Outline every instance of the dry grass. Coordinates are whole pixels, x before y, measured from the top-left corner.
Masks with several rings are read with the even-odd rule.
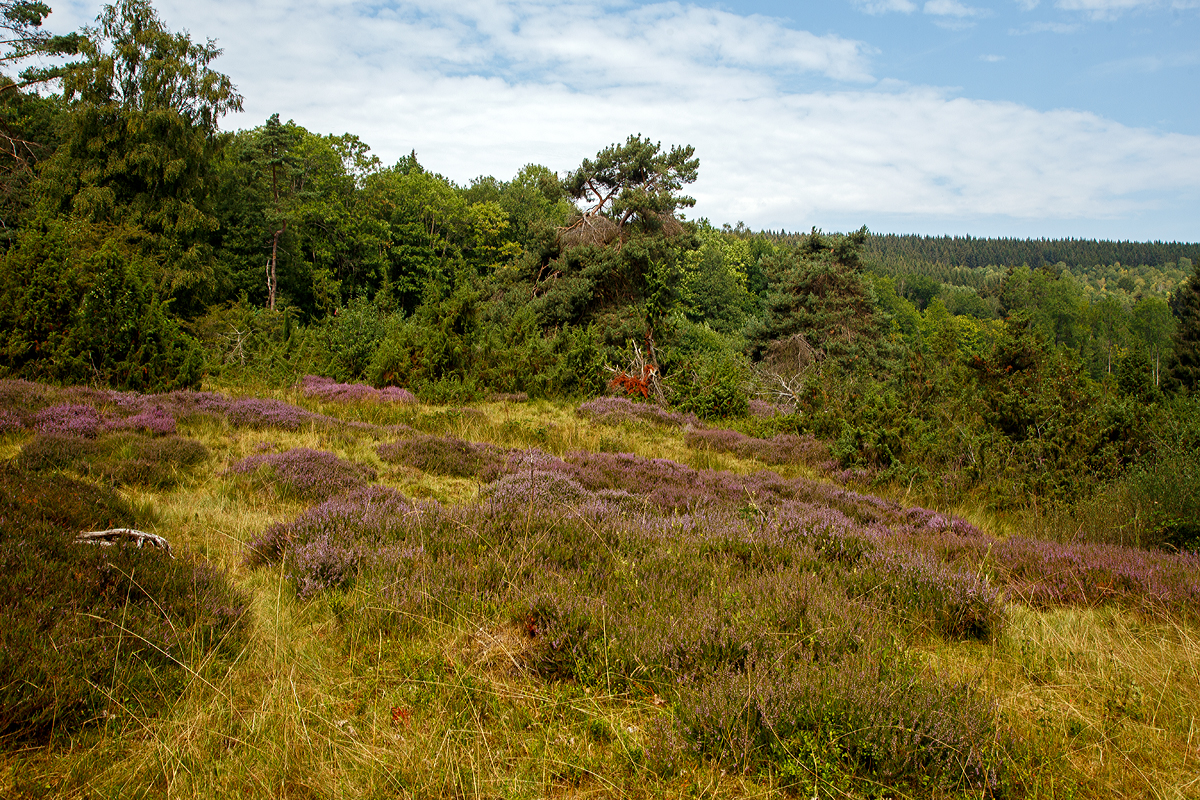
[[[179,431],[200,441],[213,453],[208,465],[169,491],[139,490],[132,499],[173,546],[193,550],[228,570],[251,599],[252,630],[245,651],[225,673],[195,664],[197,676],[167,715],[85,736],[69,749],[9,752],[0,755],[0,796],[81,798],[340,797],[783,797],[769,777],[757,782],[696,762],[679,775],[659,776],[649,770],[645,756],[654,719],[666,713],[654,697],[590,693],[568,684],[548,684],[519,669],[524,638],[503,619],[416,620],[411,633],[345,627],[338,620],[370,611],[371,594],[331,592],[302,602],[282,574],[244,568],[245,544],[271,523],[294,517],[304,506],[240,490],[222,473],[231,462],[267,448],[313,447],[375,467],[382,481],[411,496],[458,502],[476,497],[474,480],[441,477],[381,463],[374,448],[400,434],[311,427],[297,432],[237,430],[217,421],[192,421]],[[1040,611],[1014,605],[1004,637],[992,644],[924,642],[925,658],[939,671],[978,682],[999,701],[1003,721],[1023,743],[1014,757],[1015,796],[1055,798],[1200,797],[1200,629],[1195,620],[1153,619],[1105,608]],[[761,466],[726,454],[688,449],[680,429],[644,425],[596,426],[576,416],[571,406],[547,402],[489,403],[463,410],[430,407],[319,404],[290,391],[262,392],[321,413],[511,447],[538,447],[559,455],[576,450],[614,450],[677,460],[697,468],[748,472]],[[955,511],[994,533],[1011,523],[960,508]],[[0,443],[0,455],[12,457],[22,443],[18,437]]]

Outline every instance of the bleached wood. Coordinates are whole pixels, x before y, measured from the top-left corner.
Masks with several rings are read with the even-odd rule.
[[[169,555],[171,551],[169,544],[165,538],[154,534],[127,528],[115,528],[101,531],[82,532],[77,535],[75,542],[79,543],[96,544],[102,546],[111,546],[118,543],[134,543],[140,548],[147,544],[165,550]]]

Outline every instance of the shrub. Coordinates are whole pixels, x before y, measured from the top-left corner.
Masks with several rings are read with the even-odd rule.
[[[341,459],[332,453],[305,448],[296,448],[282,453],[251,456],[238,461],[229,468],[230,473],[250,476],[253,484],[258,488],[267,489],[282,497],[311,501],[321,501],[338,494],[362,487],[376,479],[376,474],[370,467]]]
[[[702,419],[710,419],[747,416],[749,408],[749,399],[746,388],[750,368],[743,355],[723,352],[698,356],[684,363],[672,373],[668,386],[673,392],[672,405],[681,411],[694,413]]]

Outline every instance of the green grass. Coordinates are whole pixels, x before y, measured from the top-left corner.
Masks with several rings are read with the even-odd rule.
[[[0,796],[16,798],[387,797],[796,797],[795,776],[773,769],[743,772],[686,750],[667,767],[659,751],[673,707],[651,687],[613,689],[602,680],[547,680],[528,667],[530,641],[502,608],[440,613],[382,625],[358,624],[379,611],[379,598],[366,582],[301,600],[278,567],[246,568],[246,545],[272,523],[293,520],[307,504],[250,490],[224,473],[229,464],[265,449],[317,448],[376,469],[380,482],[413,497],[456,503],[474,501],[480,488],[475,479],[443,477],[380,461],[375,447],[404,433],[310,428],[291,432],[236,429],[215,420],[182,421],[178,434],[203,444],[210,456],[166,485],[116,485],[144,528],[168,538],[174,547],[226,569],[250,603],[244,642],[228,662],[192,662],[178,694],[156,712],[92,725],[67,745],[9,747],[0,753]],[[939,677],[974,683],[997,704],[1000,726],[1016,743],[1006,757],[1008,796],[1033,798],[1200,797],[1200,625],[1194,615],[1153,615],[1121,607],[1037,609],[1011,605],[1002,634],[987,641],[958,641],[919,627],[903,630],[899,646]],[[469,408],[318,404],[289,391],[260,391],[273,396],[330,416],[517,448],[537,447],[559,455],[579,450],[626,452],[744,474],[764,467],[728,454],[687,448],[680,429],[642,425],[604,426],[581,420],[570,405],[546,402],[482,404]],[[812,764],[806,796],[940,797],[944,790],[844,781],[834,765]],[[1030,532],[1017,523],[957,509],[993,532]],[[11,460],[33,436],[13,435],[0,442],[1,454]],[[809,474],[798,466],[773,468],[786,477]],[[903,486],[886,493],[902,501]]]

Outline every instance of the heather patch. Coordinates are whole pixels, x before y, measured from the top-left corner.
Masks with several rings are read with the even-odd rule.
[[[824,665],[814,659],[754,662],[745,670],[724,670],[684,688],[675,707],[676,738],[661,730],[660,737],[688,741],[697,751],[735,769],[752,771],[772,767],[788,788],[802,796],[816,796],[832,789],[856,795],[856,777],[869,776],[871,784],[924,793],[934,791],[967,791],[995,796],[1003,792],[1003,738],[994,725],[995,706],[968,685],[956,684],[926,673],[883,649]],[[655,754],[660,761],[680,746],[670,742]]]
[[[255,429],[274,428],[295,431],[306,425],[330,422],[331,418],[311,412],[289,403],[278,400],[258,398],[246,398],[233,401],[226,413],[226,417],[230,423],[238,427],[246,427]]]
[[[1035,607],[1088,606],[1113,603],[1152,609],[1171,608],[1185,611],[1200,601],[1200,555],[1151,551],[1131,547],[1080,542],[1058,543],[1018,536],[999,539],[987,535],[965,521],[921,509],[910,509],[906,515],[919,524],[894,523],[887,529],[891,548],[922,552],[965,572],[988,576],[995,585],[1003,588],[1009,597]]]
[[[0,689],[0,740],[26,745],[66,742],[83,727],[103,721],[120,724],[142,720],[168,707],[214,655],[234,656],[244,638],[244,599],[231,587],[225,575],[179,551],[174,558],[156,548],[100,547],[74,543],[76,531],[132,524],[132,512],[112,491],[55,475],[38,475],[9,469],[0,474],[5,490],[0,505],[0,605],[6,622],[0,629],[0,674],[7,676]]]
[[[366,568],[390,565],[390,558],[410,552],[395,547],[410,538],[414,528],[413,517],[420,511],[397,491],[383,487],[370,486],[335,497],[312,508],[291,523],[275,523],[248,544],[246,563],[254,567],[283,561],[288,577],[296,581],[300,596],[307,596],[323,589],[344,587]]]
[[[998,774],[996,753],[983,749],[996,738],[992,705],[964,686],[949,693],[936,677],[921,673],[891,645],[893,632],[935,619],[947,637],[980,635],[945,608],[960,597],[929,586],[958,575],[938,564],[893,563],[873,554],[886,532],[865,530],[837,511],[796,504],[756,518],[715,507],[680,516],[624,510],[560,473],[529,470],[507,474],[485,489],[481,503],[450,507],[410,502],[391,490],[374,487],[328,500],[290,523],[271,526],[251,546],[250,564],[281,563],[301,596],[353,585],[376,586],[388,618],[356,621],[393,630],[410,628],[416,619],[473,617],[490,608],[507,608],[532,641],[519,651],[522,666],[548,678],[613,690],[652,691],[672,700],[679,737],[698,752],[749,771],[774,771],[809,753],[807,741],[842,741],[845,749],[835,760],[848,781],[886,778],[909,784],[924,771],[948,787],[990,787]],[[753,681],[769,720],[755,722],[752,747],[731,752],[726,732],[743,728],[747,680]],[[905,573],[909,589],[891,594],[865,591],[849,566],[869,565],[877,579],[889,570]],[[741,704],[709,702],[734,685],[743,687]],[[980,602],[1001,602],[996,592],[984,593]],[[902,743],[896,720],[911,727]],[[912,622],[899,612],[916,603]],[[989,620],[999,620],[1003,609],[998,604]]]
[[[598,397],[581,404],[576,410],[579,415],[603,424],[614,424],[648,422],[659,425],[679,427],[700,424],[695,414],[671,412],[655,404],[647,402],[637,402],[626,398],[616,397]]]
[[[906,614],[909,622],[924,621],[944,635],[953,638],[974,638],[987,641],[998,634],[1003,624],[1004,592],[978,573],[949,566],[922,553],[879,550],[870,554],[863,568],[855,572],[853,584],[866,597]]]
[[[698,470],[667,459],[649,459],[631,454],[577,452],[566,455],[563,468],[589,490],[618,489],[646,497],[648,501],[667,511],[680,511],[713,505],[736,506],[751,509],[771,506],[787,500],[796,500],[832,507],[864,524],[891,520],[903,511],[900,506],[870,495],[863,495],[826,483],[800,478],[787,480],[770,471],[761,471],[746,476],[724,471]]]
[[[23,429],[23,422],[21,418],[17,413],[7,410],[0,409],[0,435],[17,431]]]
[[[783,404],[769,402],[759,399],[752,399],[748,401],[748,411],[751,417],[759,419],[771,419],[780,416],[787,416],[795,413],[794,408]]]
[[[0,469],[0,528],[15,535],[26,524],[46,525],[74,532],[90,529],[102,529],[131,526],[134,521],[133,511],[130,505],[109,487],[98,486],[60,474],[40,474],[21,468],[17,465],[2,465]]]
[[[411,438],[379,446],[377,452],[383,461],[393,464],[405,464],[429,473],[457,477],[475,477],[487,472],[489,479],[502,471],[507,457],[506,451],[492,445],[468,442],[457,438],[427,435],[417,435]]]
[[[398,387],[387,387],[379,389],[360,383],[340,383],[330,378],[308,375],[301,380],[300,387],[304,396],[330,402],[380,402],[415,403],[417,399],[409,390]]]
[[[95,437],[102,428],[102,421],[99,413],[93,406],[78,404],[59,404],[42,409],[33,417],[33,428],[42,433],[53,434],[58,433],[86,437]]]
[[[368,466],[344,460],[332,453],[306,448],[297,448],[280,453],[267,453],[247,457],[230,466],[229,473],[248,476],[255,488],[270,491],[280,497],[311,501],[320,501],[341,493],[362,487],[376,479],[376,472]]]
[[[111,420],[107,422],[105,427],[110,430],[128,430],[142,432],[157,435],[170,435],[176,432],[177,427],[175,418],[170,412],[158,405],[154,405],[148,408],[140,409],[131,415]]]
[[[201,442],[174,435],[150,437],[137,434],[106,434],[92,440],[71,434],[58,432],[39,434],[22,448],[16,462],[23,469],[35,471],[62,469],[113,482],[159,488],[174,486],[193,468],[208,459],[208,451]]]
[[[788,434],[778,434],[769,439],[750,437],[733,430],[690,428],[685,435],[685,444],[690,447],[707,449],[735,454],[743,458],[753,458],[770,465],[793,464],[823,465],[830,460],[830,454],[827,446],[810,435],[800,436]]]
[[[49,387],[21,379],[0,379],[0,408],[11,412],[21,417],[30,416],[51,403],[53,390]]]
[[[178,419],[186,419],[192,417],[224,417],[229,411],[234,401],[224,395],[214,392],[187,390],[176,390],[160,397],[165,407],[171,411]]]
[[[1020,537],[1012,537],[996,542],[989,558],[987,552],[977,556],[980,563],[991,567],[1015,597],[1034,606],[1091,605],[1113,601],[1138,602],[1184,609],[1195,608],[1200,599],[1200,555],[1167,553],[1120,546],[1084,543],[1064,544]]]
[[[499,508],[510,508],[523,503],[530,506],[536,505],[542,508],[553,505],[577,505],[595,497],[594,493],[588,491],[572,478],[558,473],[540,470],[523,470],[503,476],[482,489],[481,498]]]

